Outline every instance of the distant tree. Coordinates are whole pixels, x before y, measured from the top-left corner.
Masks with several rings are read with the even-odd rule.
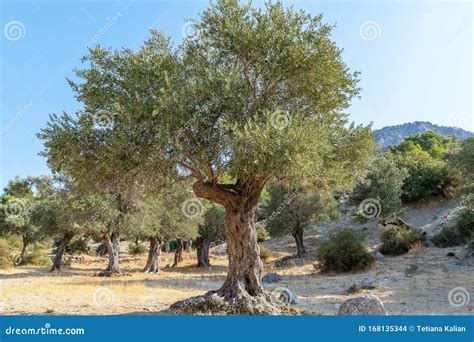
[[[159,264],[161,255],[161,251],[164,241],[177,239],[182,250],[181,240],[188,239],[194,239],[197,235],[198,226],[202,219],[201,204],[199,200],[192,197],[192,193],[187,190],[183,185],[178,184],[163,190],[156,196],[152,198],[145,197],[142,202],[138,205],[138,210],[131,218],[131,224],[140,228],[139,233],[147,237],[150,244],[147,262],[143,271],[146,273],[160,273],[160,268]],[[179,262],[179,251],[176,250],[174,266]],[[193,209],[188,207],[193,205]]]
[[[385,219],[393,218],[402,213],[402,203],[401,199],[403,183],[407,176],[405,172],[399,169],[393,158],[391,153],[387,152],[379,155],[370,169],[365,179],[357,184],[354,190],[349,197],[350,202],[357,205],[361,204],[365,200],[372,200],[376,201],[375,206],[379,205],[370,216],[376,216]],[[368,216],[364,212],[367,208],[360,208],[362,215]]]
[[[449,162],[450,168],[455,170],[458,174],[459,182],[459,189],[461,194],[465,196],[470,204],[474,204],[474,137],[471,137],[463,141],[458,152],[454,154],[450,157]]]
[[[441,194],[447,196],[451,196],[454,179],[450,175],[444,156],[450,153],[459,143],[455,137],[445,137],[432,131],[407,137],[401,144],[389,148],[393,155],[398,167],[406,171],[407,175],[404,180],[402,191],[402,201],[409,202],[432,195]]]
[[[336,202],[332,196],[328,193],[308,190],[300,188],[288,188],[282,184],[274,183],[269,183],[267,188],[270,198],[268,202],[264,205],[266,215],[265,226],[272,237],[291,234],[295,240],[296,246],[296,257],[299,258],[303,256],[307,253],[304,241],[304,230],[308,228],[313,224],[322,220],[329,220],[338,217]]]
[[[209,293],[230,304],[231,311],[247,310],[249,302],[263,312],[277,312],[273,298],[261,284],[263,265],[260,259],[255,226],[255,212],[263,188],[270,178],[278,178],[296,185],[313,184],[319,188],[351,188],[355,179],[361,176],[372,154],[374,144],[370,128],[349,124],[345,110],[357,92],[358,74],[350,72],[342,60],[342,52],[331,39],[331,26],[324,24],[321,15],[312,16],[307,13],[284,8],[281,2],[267,3],[264,9],[253,8],[236,0],[218,0],[202,13],[200,22],[195,24],[195,35],[186,39],[177,49],[172,48],[169,40],[157,31],[139,50],[124,49],[114,52],[99,47],[90,50],[84,61],[90,64],[84,69],[76,71],[80,81],[70,83],[84,109],[74,118],[66,114],[52,117],[48,127],[41,136],[45,141],[48,162],[99,188],[101,184],[97,178],[124,182],[130,186],[139,182],[149,188],[171,179],[191,179],[195,195],[224,206],[230,270],[220,291]],[[100,131],[93,129],[98,118],[111,118],[109,125]],[[224,181],[224,174],[232,181]]]
[[[15,263],[21,265],[25,263],[29,245],[35,241],[39,240],[41,236],[38,227],[32,220],[32,213],[34,208],[41,199],[41,194],[38,189],[45,180],[44,178],[33,177],[22,178],[16,177],[14,180],[10,180],[1,198],[0,207],[0,235],[12,234],[19,235],[22,239],[22,249],[20,254]]]
[[[210,266],[209,255],[209,251],[211,243],[217,240],[221,240],[225,238],[224,215],[224,209],[221,205],[211,204],[206,206],[203,223],[199,225],[198,236],[196,239],[196,247],[198,267],[206,267]]]

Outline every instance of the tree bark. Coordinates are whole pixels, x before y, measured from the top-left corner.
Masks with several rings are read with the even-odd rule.
[[[165,240],[163,244],[164,245],[163,249],[164,247],[164,252],[169,253],[170,253],[170,244],[169,240]]]
[[[176,250],[175,251],[174,262],[172,266],[172,267],[176,267],[178,263],[182,261],[183,260],[182,255],[183,248],[183,244],[182,240],[178,239],[177,242]]]
[[[28,251],[28,249],[30,241],[28,237],[29,236],[23,235],[22,240],[22,249],[20,255],[17,260],[17,265],[22,265],[26,263],[26,259]]]
[[[53,260],[53,264],[51,270],[51,272],[59,272],[60,270],[61,262],[66,248],[73,237],[75,235],[71,232],[67,232],[63,237],[57,248],[55,256]]]
[[[189,253],[192,252],[192,242],[194,241],[190,240],[186,240],[184,243],[184,250]]]
[[[211,242],[209,239],[201,238],[203,237],[198,237],[196,240],[197,262],[198,261],[197,267],[207,267],[211,266],[209,260],[209,250]]]
[[[261,277],[263,266],[260,256],[260,249],[257,240],[257,234],[255,226],[255,212],[256,206],[249,207],[245,201],[239,206],[231,210],[227,209],[225,215],[225,221],[227,240],[227,245],[229,260],[229,268],[226,280],[219,291],[227,297],[235,298],[251,296],[258,296],[264,292],[261,281]]]
[[[159,274],[160,272],[160,268],[159,266],[161,254],[162,240],[158,238],[154,237],[150,237],[149,239],[150,243],[149,252],[147,262],[145,267],[144,270],[145,273],[155,273]]]
[[[296,258],[300,258],[304,256],[307,252],[304,245],[304,230],[301,228],[299,224],[297,224],[292,234],[295,240],[297,249]]]
[[[105,275],[120,274],[119,261],[119,233],[115,230],[111,235],[104,233],[102,237],[103,241],[107,248],[108,253],[109,261],[107,268],[100,274]]]

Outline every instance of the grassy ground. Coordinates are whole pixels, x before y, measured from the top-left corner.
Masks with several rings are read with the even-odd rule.
[[[300,297],[300,303],[297,308],[310,311],[316,314],[331,315],[337,314],[338,305],[352,296],[368,293],[380,296],[390,314],[405,315],[439,314],[452,315],[472,315],[474,311],[474,265],[461,259],[463,247],[441,249],[432,247],[415,249],[405,255],[378,260],[375,267],[368,272],[352,274],[332,275],[321,274],[314,266],[312,254],[320,243],[334,230],[349,225],[365,233],[372,249],[377,246],[377,229],[374,223],[355,225],[343,217],[339,221],[320,225],[307,232],[306,239],[310,254],[305,260],[293,260],[278,268],[274,262],[294,251],[294,244],[291,237],[272,239],[263,244],[275,252],[265,265],[265,272],[276,272],[284,277],[279,283],[264,285],[270,290],[280,287],[286,287]],[[166,264],[171,264],[173,255],[165,253],[162,260],[163,270],[160,275],[146,275],[141,272],[146,260],[145,256],[134,258],[126,255],[122,266],[125,276],[110,278],[102,278],[95,275],[108,264],[105,258],[86,256],[86,262],[63,267],[61,275],[51,275],[46,267],[21,267],[0,271],[0,313],[9,315],[64,314],[70,315],[149,314],[165,309],[174,302],[218,288],[223,282],[227,269],[227,259],[222,256],[224,248],[217,247],[211,251],[212,268],[197,269],[194,254],[184,254],[184,260],[177,268],[166,268]],[[405,218],[409,221],[418,220],[423,223],[423,227],[435,227],[434,221],[442,219],[446,212],[452,209],[452,205],[440,205],[436,203],[409,210]],[[469,303],[458,307],[451,306],[448,300],[449,292],[458,286],[466,289],[472,298]],[[363,290],[358,293],[348,294],[347,290],[354,284],[359,285],[365,283],[375,285],[374,289]],[[460,257],[447,257],[449,251]]]

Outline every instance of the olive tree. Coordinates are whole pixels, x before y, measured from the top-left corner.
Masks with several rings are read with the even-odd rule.
[[[296,246],[296,257],[299,258],[304,256],[307,252],[304,243],[304,231],[313,224],[325,220],[330,220],[338,217],[337,203],[330,193],[319,192],[312,189],[290,188],[278,183],[270,183],[267,187],[269,198],[263,205],[266,218],[263,223],[270,234],[273,237],[291,234],[295,240]]]
[[[96,172],[88,170],[89,163],[103,175],[118,173],[126,175],[123,179],[146,183],[148,187],[174,179],[192,179],[194,195],[225,207],[225,225],[229,259],[228,275],[222,287],[197,300],[207,302],[210,296],[223,302],[231,312],[247,312],[249,307],[255,308],[253,313],[279,313],[274,300],[261,284],[262,267],[255,227],[255,212],[263,187],[273,177],[300,186],[312,185],[321,188],[350,188],[355,179],[363,174],[374,145],[370,128],[349,124],[345,110],[357,92],[358,74],[351,72],[342,60],[342,52],[330,38],[332,27],[324,23],[321,15],[315,16],[283,6],[280,2],[267,3],[263,10],[240,4],[238,0],[220,0],[211,5],[194,25],[195,33],[175,49],[163,33],[153,31],[151,38],[136,51],[129,49],[113,51],[99,47],[92,49],[84,59],[88,66],[76,72],[80,82],[70,82],[83,108],[75,117],[66,114],[52,117],[48,127],[42,134],[49,162],[86,181]],[[101,130],[93,129],[102,120],[111,123]],[[186,303],[176,303],[174,308],[183,309]],[[101,183],[93,180],[94,187]]]
[[[199,234],[196,240],[197,267],[207,267],[211,265],[209,259],[209,251],[211,243],[217,240],[225,239],[224,218],[224,210],[222,206],[214,204],[210,204],[205,210],[203,223],[199,225],[198,233]]]

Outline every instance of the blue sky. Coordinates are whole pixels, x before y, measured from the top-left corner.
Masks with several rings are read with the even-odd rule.
[[[297,0],[284,2],[297,8],[303,8],[314,14],[323,13],[327,23],[337,24],[332,37],[340,47],[344,48],[344,60],[351,69],[361,71],[361,99],[354,100],[349,112],[353,121],[360,123],[373,123],[375,128],[419,120],[474,130],[473,105],[473,37],[474,15],[472,2],[424,1],[340,1]],[[49,113],[73,112],[80,108],[64,78],[73,78],[73,69],[81,66],[80,59],[86,52],[86,46],[98,44],[114,48],[127,47],[136,48],[147,38],[149,28],[162,28],[177,44],[187,32],[184,18],[198,18],[198,13],[208,6],[208,0],[141,1],[46,1],[34,0],[22,1],[2,0],[0,6],[1,35],[0,40],[0,131],[1,147],[0,188],[16,175],[24,176],[46,174],[48,170],[45,160],[37,155],[42,149],[42,145],[35,135],[47,123]],[[261,6],[263,1],[254,1],[254,6]]]

